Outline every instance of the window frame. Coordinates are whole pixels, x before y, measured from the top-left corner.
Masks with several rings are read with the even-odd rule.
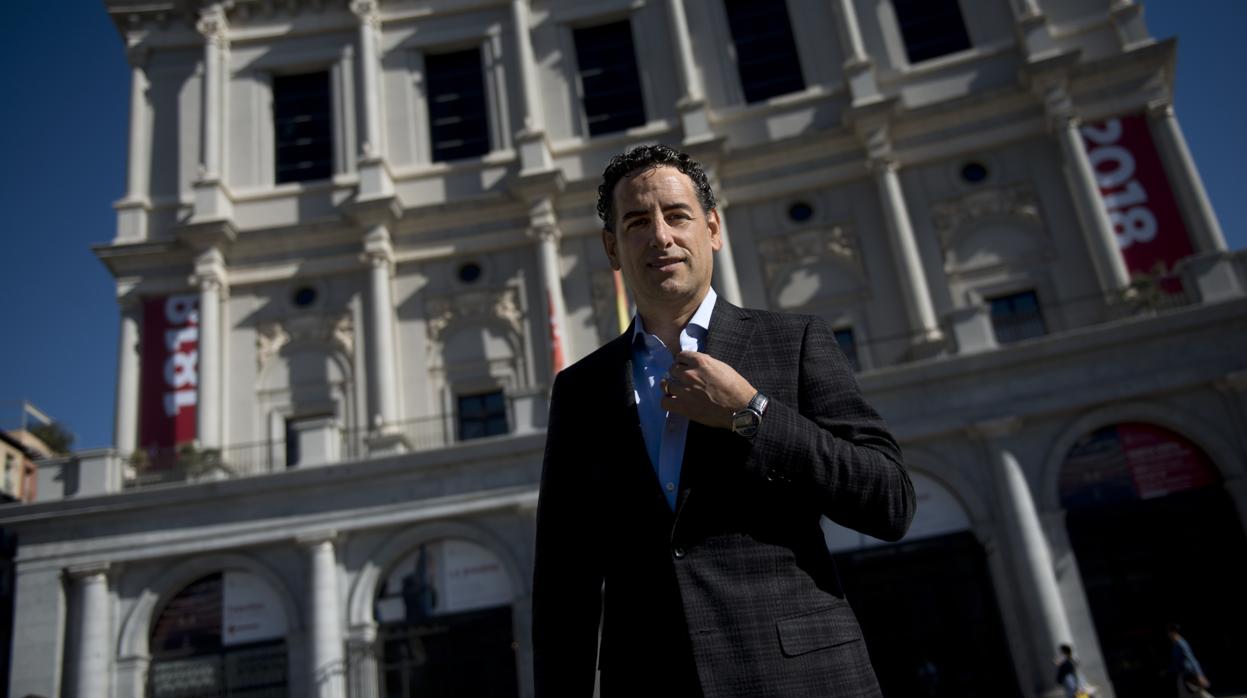
[[[623,14],[601,15],[566,24],[564,28],[562,46],[564,53],[572,59],[567,61],[568,81],[572,88],[574,118],[576,135],[586,140],[604,138],[631,133],[652,123],[655,100],[651,84],[642,63],[644,34],[638,31],[638,19],[636,14],[628,12]],[[634,64],[637,76],[638,95],[641,101],[641,121],[624,129],[592,134],[585,106],[585,93],[575,32],[624,22],[628,23]]]
[[[900,43],[899,49],[907,66],[918,66],[967,51],[973,50],[976,46],[971,36],[965,13],[960,0],[915,0],[917,2],[929,4],[934,1],[943,2],[949,4],[955,8],[960,19],[960,26],[965,39],[965,45],[955,49],[915,59],[911,56],[910,43],[905,34],[904,27],[909,23],[904,21],[897,7],[897,0],[888,0],[893,19],[896,35]],[[911,0],[898,0],[906,3]]]

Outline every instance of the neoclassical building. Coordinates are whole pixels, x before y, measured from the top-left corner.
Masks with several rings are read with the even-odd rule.
[[[94,249],[115,278],[120,320],[115,447],[40,463],[37,503],[0,508],[0,525],[18,536],[11,696],[532,696],[529,583],[548,391],[555,372],[617,334],[629,319],[627,296],[603,255],[594,206],[599,175],[609,157],[636,143],[664,142],[691,152],[709,168],[727,231],[713,283],[722,297],[749,306],[824,316],[863,386],[902,443],[921,501],[911,534],[891,546],[827,524],[825,532],[887,696],[1052,695],[1056,646],[1070,641],[1101,696],[1144,696],[1168,690],[1165,623],[1179,621],[1219,692],[1247,691],[1239,649],[1247,643],[1247,395],[1247,256],[1228,250],[1172,106],[1176,41],[1150,37],[1140,4],[1123,0],[105,0],[132,66],[128,172],[114,239]]]

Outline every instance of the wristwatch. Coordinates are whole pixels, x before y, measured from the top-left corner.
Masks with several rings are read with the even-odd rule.
[[[749,439],[755,436],[759,428],[769,400],[762,392],[757,392],[751,399],[746,407],[733,413],[731,421],[731,428],[733,432]]]

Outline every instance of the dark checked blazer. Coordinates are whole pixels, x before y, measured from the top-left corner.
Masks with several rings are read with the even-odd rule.
[[[825,322],[817,318],[740,309],[719,298],[714,308],[704,351],[731,366],[771,400],[754,439],[690,422],[675,513],[666,503],[643,442],[632,382],[630,330],[559,374],[554,385],[538,512],[533,598],[535,680],[539,698],[593,695],[595,659],[600,669],[603,698],[648,696],[878,696],[879,690],[858,625],[845,597],[818,523],[823,514],[842,525],[888,541],[904,535],[915,511],[915,497],[898,448],[878,414],[863,401],[851,370]]]

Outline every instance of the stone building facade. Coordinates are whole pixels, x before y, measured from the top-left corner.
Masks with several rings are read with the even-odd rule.
[[[1071,641],[1101,695],[1144,695],[1162,677],[1164,622],[1180,620],[1217,685],[1247,691],[1247,677],[1232,656],[1247,625],[1242,593],[1247,511],[1247,260],[1227,247],[1172,108],[1175,40],[1155,41],[1131,0],[573,0],[154,0],[106,0],[133,67],[128,173],[114,240],[95,249],[116,280],[120,325],[115,447],[40,464],[39,503],[0,510],[0,525],[19,535],[11,694],[126,697],[219,687],[225,695],[532,695],[529,585],[547,396],[554,372],[614,336],[628,313],[599,242],[595,187],[607,159],[635,143],[664,142],[691,152],[710,169],[727,232],[713,283],[722,297],[742,305],[823,315],[904,448],[921,500],[911,535],[893,546],[825,526],[886,693],[911,696],[936,684],[945,695],[1050,695],[1056,645]]]

